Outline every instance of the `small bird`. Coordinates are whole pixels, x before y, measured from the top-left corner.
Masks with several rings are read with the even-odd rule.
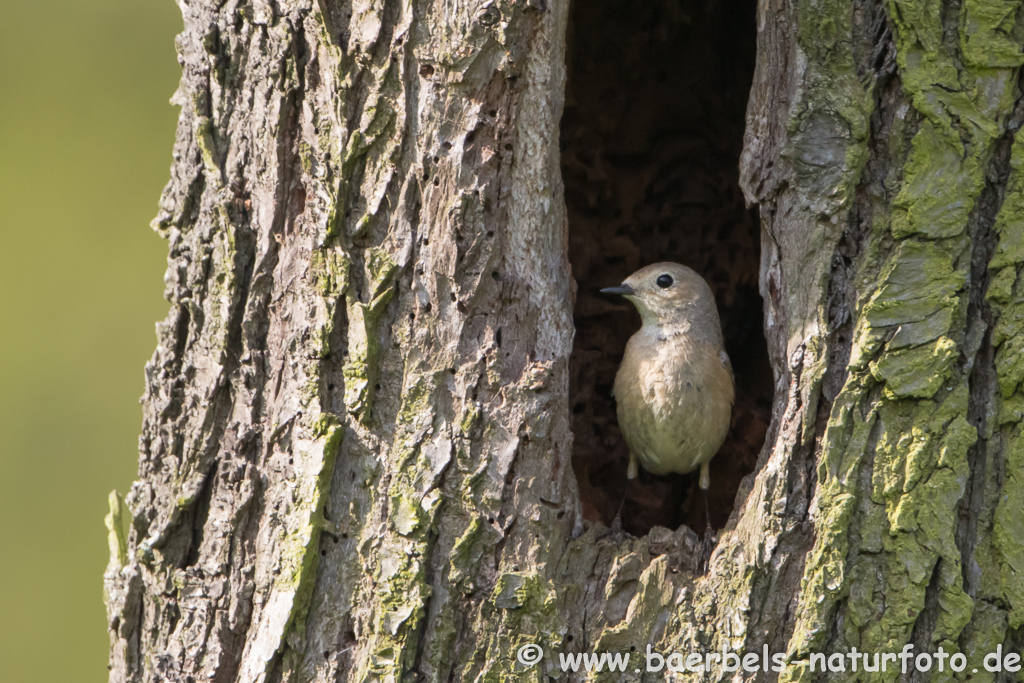
[[[733,370],[724,348],[720,322],[713,294],[705,280],[692,269],[676,263],[663,262],[647,266],[630,275],[621,285],[602,289],[601,293],[622,295],[634,304],[641,316],[643,326],[627,342],[624,356],[615,378],[613,392],[617,405],[617,419],[630,452],[627,476],[631,480],[637,476],[637,463],[652,474],[689,473],[700,467],[699,487],[706,491],[709,486],[709,462],[725,440],[730,424],[734,393]]]

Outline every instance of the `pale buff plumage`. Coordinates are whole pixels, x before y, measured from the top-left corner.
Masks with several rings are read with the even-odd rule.
[[[629,339],[614,385],[618,422],[630,451],[629,478],[637,476],[637,463],[652,474],[689,473],[700,467],[700,487],[707,490],[709,484],[708,463],[717,452],[726,437],[730,423],[734,392],[731,367],[723,345],[720,323],[712,292],[706,282],[690,268],[674,263],[656,263],[635,272],[619,286],[601,290],[607,293],[622,294],[635,305],[642,318],[642,328]]]

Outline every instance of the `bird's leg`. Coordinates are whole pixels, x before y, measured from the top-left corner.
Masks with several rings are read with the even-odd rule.
[[[709,502],[708,498],[709,480],[709,464],[706,462],[701,465],[699,484],[704,500],[706,527],[702,544],[701,563],[703,570],[707,571],[707,564],[714,546],[715,539],[713,530],[710,519]]]
[[[711,533],[711,525],[708,499],[709,479],[709,462],[704,462],[701,466],[699,480],[699,486],[702,491],[704,502],[707,533]]]
[[[627,470],[627,483],[625,488],[616,513],[611,525],[611,530],[616,533],[620,532],[622,529],[621,515],[628,492],[631,481],[637,476],[637,464],[635,458],[631,453]]]
[[[629,486],[632,480],[627,478],[627,483],[625,488],[616,513],[612,521],[610,531],[617,535],[621,533],[622,529],[622,524],[621,515],[628,492]]]
[[[706,526],[706,535],[713,533],[713,532],[710,520],[709,504],[708,499],[708,490],[702,490],[702,494],[704,501],[705,512]]]

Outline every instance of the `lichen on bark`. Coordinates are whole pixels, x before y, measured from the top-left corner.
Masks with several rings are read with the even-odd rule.
[[[1007,178],[1002,151],[1019,127],[1020,31],[1013,39],[1015,58],[1007,51],[1006,8],[1000,3],[966,3],[958,17],[939,2],[889,2],[886,6],[893,30],[900,92],[896,100],[881,103],[917,129],[889,142],[888,158],[903,162],[887,172],[892,204],[868,218],[853,317],[856,321],[846,381],[834,402],[822,446],[816,509],[818,538],[808,562],[794,636],[789,645],[792,657],[806,657],[811,650],[899,651],[906,643],[979,657],[977,629],[992,629],[991,605],[970,579],[979,565],[968,543],[987,544],[987,536],[1000,537],[998,525],[989,532],[977,520],[986,514],[971,489],[999,487],[998,481],[980,479],[1006,455],[998,440],[988,440],[987,414],[993,410],[989,384],[1000,371],[991,367],[988,326],[1003,313],[982,298],[989,281],[989,243]],[[1009,635],[1004,621],[998,642]],[[793,668],[793,680],[807,672]]]

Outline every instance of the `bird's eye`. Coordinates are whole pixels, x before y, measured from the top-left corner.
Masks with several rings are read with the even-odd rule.
[[[663,274],[657,278],[656,283],[658,286],[664,289],[670,287],[674,282],[672,276],[668,274]]]

